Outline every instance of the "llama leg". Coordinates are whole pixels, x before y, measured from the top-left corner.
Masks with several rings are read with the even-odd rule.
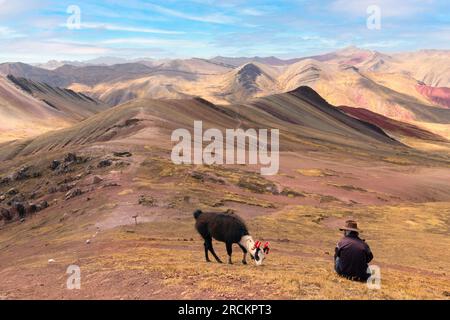
[[[245,247],[240,244],[238,244],[241,249],[242,249],[243,253],[243,258],[242,262],[244,265],[247,264],[246,258],[247,256],[247,251]]]
[[[226,244],[226,248],[228,256],[228,263],[231,264],[232,264],[232,258],[231,260],[232,252],[232,243],[228,242]]]
[[[205,239],[204,246],[205,256],[206,262],[211,262],[208,255],[208,245]]]
[[[218,256],[216,254],[213,248],[212,241],[212,239],[208,239],[207,242],[208,248],[209,250],[212,254],[218,263],[222,263],[222,262]]]

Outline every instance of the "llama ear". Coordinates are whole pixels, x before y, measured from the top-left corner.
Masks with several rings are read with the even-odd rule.
[[[261,245],[261,242],[260,241],[256,241],[254,244],[253,249],[259,249]]]
[[[266,242],[264,245],[263,250],[265,254],[268,254],[270,250],[269,246],[269,242]]]

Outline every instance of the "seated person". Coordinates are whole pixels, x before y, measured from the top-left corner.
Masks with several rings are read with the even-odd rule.
[[[338,274],[351,280],[360,281],[366,281],[371,275],[368,271],[368,263],[373,259],[373,255],[369,247],[365,241],[359,237],[360,230],[358,229],[356,221],[348,220],[343,228],[339,229],[344,232],[344,237],[340,240],[335,249],[335,270]]]

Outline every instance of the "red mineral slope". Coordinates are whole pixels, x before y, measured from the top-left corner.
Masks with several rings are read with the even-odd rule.
[[[450,109],[450,88],[444,87],[436,87],[428,86],[423,84],[419,84],[416,86],[416,90],[421,94],[429,99],[433,102],[439,105],[448,109]]]
[[[377,126],[388,132],[404,136],[428,140],[446,142],[448,141],[445,138],[414,125],[395,120],[373,112],[369,110],[362,108],[358,108],[343,106],[341,106],[338,108],[348,115],[352,116],[358,119],[368,122]]]

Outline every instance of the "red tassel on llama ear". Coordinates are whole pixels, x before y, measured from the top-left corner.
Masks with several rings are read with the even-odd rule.
[[[256,241],[254,244],[253,250],[254,249],[259,249],[261,245],[261,242],[260,241]]]
[[[269,254],[270,249],[269,246],[269,242],[266,242],[264,245],[263,250],[265,254]]]

